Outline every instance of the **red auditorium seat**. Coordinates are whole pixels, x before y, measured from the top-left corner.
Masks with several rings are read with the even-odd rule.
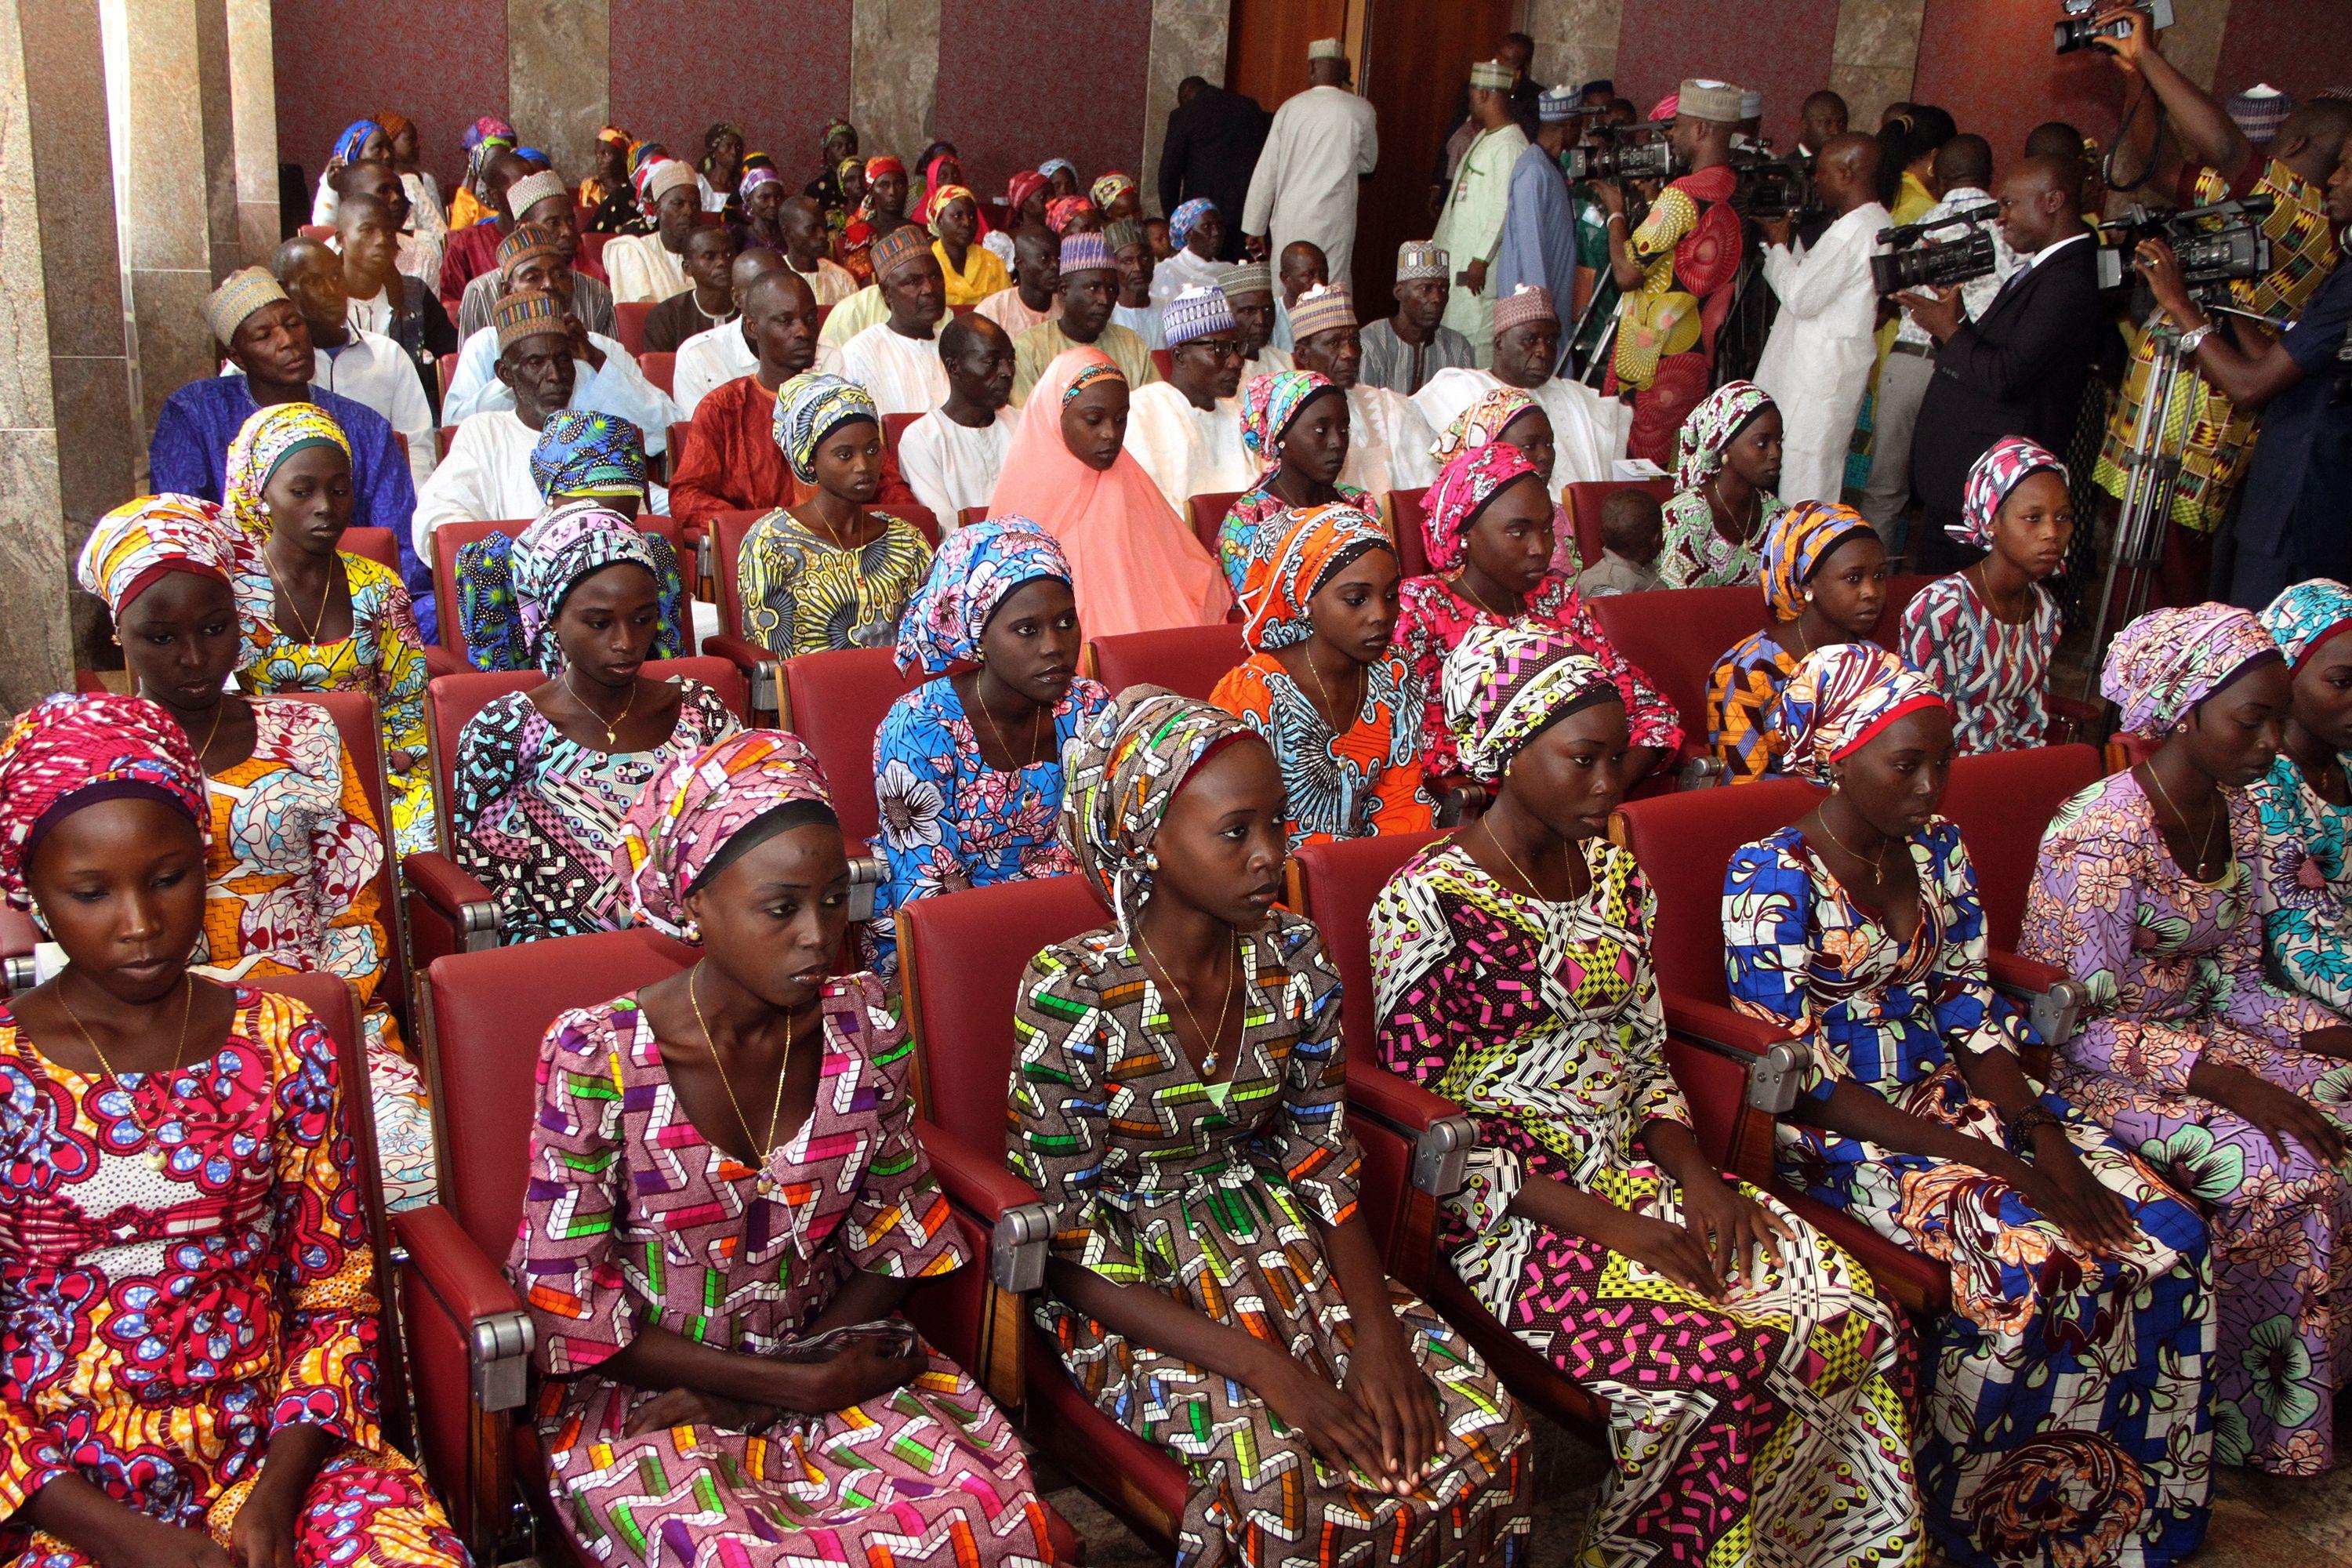
[[[1421,489],[1389,491],[1389,528],[1395,544],[1401,577],[1407,578],[1427,574],[1430,570],[1426,555],[1425,512],[1426,486]]]
[[[360,556],[386,567],[397,576],[401,573],[397,543],[393,531],[386,528],[353,526],[346,528],[338,544],[339,551]]]
[[[378,898],[378,917],[387,942],[386,966],[377,992],[407,1030],[413,1021],[410,1006],[411,976],[404,911],[399,893],[401,860],[394,845],[387,787],[387,772],[378,706],[373,694],[365,691],[292,692],[258,700],[264,701],[305,702],[324,710],[332,721],[383,840],[383,858],[373,880]]]
[[[1894,574],[1888,578],[1885,599],[1872,639],[1889,650],[1899,651],[1901,617],[1912,598],[1933,579],[1932,575],[1918,574]]]
[[[647,319],[655,304],[649,301],[634,301],[614,305],[615,336],[629,354],[641,360],[646,353],[646,333]]]
[[[1761,627],[1765,611],[1759,589],[1751,584],[1665,590],[1600,597],[1589,603],[1598,626],[1615,647],[1645,675],[1675,708],[1685,731],[1684,755],[1704,754],[1707,750],[1706,687],[1714,667],[1731,646]]]
[[[1207,549],[1213,559],[1221,559],[1219,548],[1220,533],[1224,519],[1242,492],[1212,492],[1190,496],[1188,501],[1189,521],[1196,536]]]
[[[2078,792],[2097,782],[2106,772],[2100,751],[2087,743],[1966,756],[1956,760],[1940,809],[1959,828],[1973,864],[1987,918],[1988,939],[1996,950],[2016,949],[2025,899],[2035,867],[2041,837],[2059,807]]]
[[[853,841],[870,844],[879,833],[879,816],[874,787],[873,753],[875,736],[884,717],[898,698],[927,679],[923,674],[901,675],[890,648],[845,648],[794,657],[782,662],[777,727],[796,732],[814,752],[833,793],[835,812],[845,836]]]
[[[739,592],[739,560],[744,540],[765,512],[745,509],[719,512],[713,521],[712,574],[723,632],[705,639],[703,651],[729,658],[744,669],[751,683],[753,707],[759,713],[777,713],[781,698],[775,683],[774,656],[746,635]],[[926,507],[893,506],[889,512],[917,527],[936,548],[940,539],[938,521]]]
[[[516,520],[449,521],[437,526],[432,532],[434,595],[439,620],[439,645],[457,658],[461,668],[470,668],[466,642],[459,622],[457,566],[458,552],[464,546],[499,532],[511,537],[520,532],[532,520]],[[690,572],[693,553],[685,547],[677,522],[669,517],[643,512],[636,521],[641,531],[665,538],[677,555],[681,574]],[[693,627],[684,628],[690,639]]]
[[[646,380],[667,395],[674,395],[675,352],[653,352],[638,355],[639,369]]]
[[[1205,702],[1218,680],[1249,656],[1238,624],[1230,623],[1115,635],[1089,642],[1084,658],[1090,674],[1114,695],[1137,683],[1153,684]]]
[[[898,413],[883,415],[882,424],[886,450],[895,453],[899,449],[905,430],[922,416],[919,413]]]
[[[1172,353],[1166,348],[1150,350],[1154,367],[1161,380],[1170,380],[1172,375]]]
[[[988,515],[988,510],[985,506],[961,508],[958,516],[958,527],[965,527],[984,520]]]
[[[459,356],[454,353],[439,356],[436,363],[439,391],[439,403],[446,405]],[[446,456],[447,445],[445,437],[441,447],[442,455]],[[454,430],[454,425],[444,425],[443,430]]]
[[[1012,1000],[1029,959],[1045,947],[1105,923],[1108,917],[1080,878],[1069,876],[978,889],[913,901],[900,910],[898,922],[907,1017],[916,1046],[925,1111],[957,1142],[999,1166],[1008,1131],[1003,1109],[1014,1051]],[[1398,1279],[1423,1289],[1433,1248],[1435,1193],[1458,1185],[1469,1125],[1443,1100],[1360,1059],[1348,1066],[1349,1120],[1363,1150],[1362,1208]],[[1024,1310],[1007,1311],[1024,1342],[1024,1434],[1144,1534],[1164,1545],[1171,1539],[1188,1489],[1181,1467],[1096,1410],[1066,1374],[1050,1341]],[[1042,1255],[1034,1268],[995,1276],[1004,1289],[1024,1291],[1043,1284]]]
[[[1671,498],[1674,486],[1669,479],[1570,483],[1566,488],[1566,507],[1574,531],[1580,563],[1588,567],[1599,563],[1603,551],[1601,530],[1602,512],[1609,497],[1619,490],[1637,490],[1651,494],[1662,503]]]

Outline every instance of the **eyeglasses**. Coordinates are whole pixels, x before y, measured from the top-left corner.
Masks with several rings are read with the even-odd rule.
[[[1240,343],[1233,340],[1207,339],[1191,341],[1180,346],[1186,348],[1198,349],[1205,352],[1213,358],[1224,358],[1238,355],[1242,353]]]

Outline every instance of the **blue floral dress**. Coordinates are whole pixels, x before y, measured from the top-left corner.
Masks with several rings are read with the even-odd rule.
[[[2308,786],[2296,762],[2282,752],[2267,774],[2247,791],[2258,810],[2264,873],[2257,887],[2257,906],[2263,919],[2266,963],[2274,979],[2347,1017],[2352,1017],[2352,868],[2347,868],[2347,841],[2352,841],[2352,807],[2336,807]]]

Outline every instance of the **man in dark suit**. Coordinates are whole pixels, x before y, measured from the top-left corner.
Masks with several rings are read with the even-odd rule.
[[[2082,171],[2073,160],[2026,159],[2005,177],[1995,193],[2002,233],[2025,261],[1976,321],[1966,321],[1958,289],[1898,294],[1896,300],[1937,342],[1934,374],[1921,405],[1913,445],[1912,481],[1928,513],[1916,563],[1931,573],[1966,565],[1974,553],[1948,538],[1943,528],[1959,519],[1967,475],[1977,458],[2002,436],[2022,435],[2056,452],[2064,451],[2076,421],[2083,388],[2102,337],[2113,328],[2095,285],[2095,241],[2079,213]]]
[[[1266,138],[1270,118],[1254,98],[1234,93],[1194,75],[1180,83],[1177,107],[1170,112],[1157,178],[1162,214],[1172,215],[1186,199],[1205,196],[1226,219],[1219,259],[1237,262],[1244,253],[1241,216],[1259,155]]]

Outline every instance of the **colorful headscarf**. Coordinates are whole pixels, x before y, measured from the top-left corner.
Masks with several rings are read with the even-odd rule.
[[[746,729],[699,751],[676,754],[641,789],[624,818],[613,862],[635,919],[677,939],[694,942],[699,935],[685,908],[686,897],[737,834],[780,806],[803,801],[832,809],[831,798],[817,759],[805,742],[787,731]]]
[[[1046,226],[1057,237],[1065,234],[1074,221],[1083,214],[1096,210],[1090,199],[1085,195],[1049,199],[1046,210]]]
[[[1441,466],[1465,451],[1497,441],[1512,420],[1537,404],[1526,391],[1506,385],[1488,390],[1458,415],[1433,444],[1430,456]]]
[[[1248,561],[1241,596],[1246,617],[1244,638],[1253,647],[1266,651],[1306,641],[1313,633],[1308,603],[1338,570],[1372,548],[1393,549],[1386,533],[1374,520],[1342,501],[1289,510],[1275,525],[1280,539],[1272,552],[1255,551]]]
[[[876,404],[861,384],[839,375],[812,371],[793,376],[778,390],[771,434],[798,479],[806,483],[814,481],[816,455],[825,437],[843,425],[861,418],[880,425]]]
[[[656,556],[648,536],[631,520],[593,500],[582,500],[545,511],[515,537],[510,555],[510,570],[525,645],[542,669],[552,676],[562,668],[560,646],[550,631],[565,598],[583,579],[611,565],[627,563],[643,567],[659,588],[664,577],[664,563]]]
[[[1129,941],[1152,889],[1152,847],[1172,798],[1192,771],[1214,748],[1253,732],[1241,720],[1221,709],[1146,683],[1129,687],[1082,722],[1064,749],[1065,787],[1059,821],[1061,841],[1114,918],[1122,939]]]
[[[1122,172],[1110,171],[1098,177],[1088,188],[1088,193],[1097,207],[1107,211],[1120,195],[1137,190],[1136,181]]]
[[[1853,754],[1890,724],[1916,710],[1949,708],[1935,685],[1890,651],[1867,642],[1832,645],[1809,652],[1775,698],[1767,713],[1767,723],[1782,737],[1788,771],[1819,784],[1831,783],[1831,764]]]
[[[655,163],[667,159],[669,155],[662,143],[652,141],[632,142],[629,150],[628,171],[633,183],[647,168]]]
[[[357,160],[361,150],[370,134],[382,132],[389,143],[392,134],[380,121],[370,119],[361,119],[349,124],[339,136],[333,146],[326,169],[330,174]]]
[[[938,218],[950,202],[959,199],[971,201],[976,216],[979,204],[976,196],[968,187],[952,183],[940,185],[926,204],[924,221],[936,234]]]
[[[1010,176],[1007,187],[1007,201],[1012,223],[1018,226],[1022,207],[1031,195],[1051,184],[1047,178],[1033,170],[1022,170]]]
[[[1444,467],[1428,490],[1424,501],[1425,553],[1433,572],[1442,574],[1451,572],[1465,555],[1465,536],[1479,513],[1503,488],[1538,471],[1519,449],[1499,440],[1462,451]]]
[[[1497,784],[1512,761],[1536,735],[1571,709],[1602,697],[1622,701],[1622,692],[1600,663],[1553,628],[1519,622],[1500,626],[1482,622],[1471,627],[1446,658],[1440,680],[1444,715],[1465,772],[1486,784]]]
[[[1338,390],[1333,383],[1317,372],[1291,370],[1254,376],[1244,385],[1238,405],[1243,443],[1257,459],[1263,471],[1270,471],[1278,465],[1281,437],[1306,402],[1326,389]]]
[[[1973,463],[1965,481],[1962,514],[1958,521],[1947,526],[1947,535],[1962,543],[1990,550],[1999,512],[2015,489],[2034,472],[2053,471],[2063,483],[2072,484],[2068,469],[2056,456],[2029,438],[2011,435],[1997,441]]]
[[[625,153],[635,145],[635,139],[625,130],[611,122],[599,127],[594,139],[597,142],[615,145]]]
[[[884,174],[905,174],[907,171],[903,161],[894,154],[880,153],[865,160],[864,171],[868,183]]]
[[[350,458],[351,442],[340,424],[322,406],[307,401],[262,406],[247,418],[226,453],[224,487],[227,509],[234,522],[257,539],[268,539],[271,523],[262,509],[262,491],[278,466],[298,451],[315,446],[332,446]]]
[[[1170,243],[1174,248],[1182,249],[1202,219],[1218,211],[1213,202],[1205,197],[1193,197],[1181,204],[1168,220]]]
[[[383,130],[388,142],[396,142],[401,135],[415,129],[413,121],[405,115],[394,111],[379,111],[373,117]]]
[[[476,119],[461,135],[461,145],[469,153],[489,141],[501,141],[511,146],[517,139],[516,130],[510,122],[496,115],[483,115]]]
[[[234,584],[250,549],[249,542],[233,528],[219,506],[192,496],[168,493],[138,499],[112,510],[97,521],[77,561],[76,579],[80,587],[104,601],[110,615],[118,619],[128,604],[168,572],[186,572]]]
[[[1074,164],[1068,160],[1061,158],[1050,158],[1037,166],[1036,173],[1050,184],[1055,174],[1064,171],[1070,172],[1075,182],[1077,173]]]
[[[740,174],[736,194],[739,198],[748,198],[751,192],[764,184],[783,183],[782,174],[771,165],[746,165]]]
[[[112,695],[57,694],[46,699],[16,720],[0,744],[0,894],[19,910],[33,909],[26,871],[43,833],[76,807],[135,794],[163,800],[187,815],[208,848],[211,816],[204,774],[185,735],[159,705],[144,699]]]
[[[2273,637],[2294,672],[2299,672],[2310,658],[2342,631],[2352,630],[2352,587],[2333,579],[2315,578],[2287,588],[2258,616],[2263,627]]]
[[[2278,645],[2253,615],[2230,605],[2210,602],[2192,606],[2153,609],[2122,627],[2110,645],[2101,672],[2101,693],[2118,706],[2120,729],[2160,741],[2179,726],[2194,709],[2258,661],[2284,657]]]
[[[1876,533],[1855,509],[1834,503],[1805,500],[1774,516],[1761,548],[1761,584],[1767,606],[1775,616],[1790,621],[1802,614],[1805,603],[1803,584],[1832,547],[1855,531]]]
[[[825,121],[820,133],[820,151],[832,141],[837,132],[849,132],[854,139],[856,135],[856,127],[843,116],[835,115]]]
[[[960,528],[940,545],[929,573],[906,606],[897,640],[896,661],[901,673],[938,676],[979,658],[981,635],[1000,605],[1022,584],[1042,577],[1071,583],[1071,569],[1059,543],[1024,517],[989,518]]]
[[[1741,429],[1761,410],[1773,405],[1770,398],[1751,381],[1737,380],[1724,384],[1691,412],[1679,432],[1674,482],[1677,492],[1694,489],[1722,467],[1724,451]]]
[[[1066,408],[1074,402],[1089,387],[1097,382],[1106,380],[1125,381],[1124,374],[1115,363],[1103,358],[1084,363],[1076,372],[1061,394],[1060,405]]]
[[[646,496],[646,468],[641,429],[630,421],[605,413],[564,409],[549,416],[530,458],[530,476],[544,500],[585,497]]]

